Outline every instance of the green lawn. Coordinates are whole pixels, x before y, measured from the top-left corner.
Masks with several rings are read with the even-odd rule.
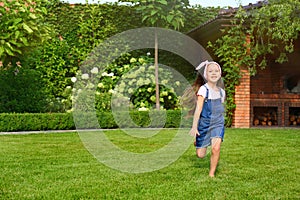
[[[126,173],[111,169],[98,162],[84,147],[77,133],[61,133],[18,135],[0,135],[0,199],[97,199],[208,199],[300,199],[300,150],[299,146],[300,136],[300,129],[227,129],[221,152],[221,158],[215,178],[208,178],[209,162],[209,156],[203,160],[197,159],[192,145],[177,161],[167,167],[157,171],[137,174]],[[153,137],[146,139],[133,139],[116,129],[105,132],[114,143],[125,149],[138,152],[152,151],[163,146],[173,137],[175,130],[165,130]]]

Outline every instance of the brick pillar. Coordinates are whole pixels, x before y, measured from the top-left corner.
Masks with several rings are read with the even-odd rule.
[[[240,84],[235,88],[235,101],[236,107],[233,118],[233,127],[238,128],[249,128],[251,123],[250,120],[251,119],[250,114],[250,108],[251,110],[250,103],[250,75],[248,70],[246,69],[241,69],[242,76],[240,80]]]

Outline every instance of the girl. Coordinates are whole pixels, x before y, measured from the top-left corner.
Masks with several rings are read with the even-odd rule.
[[[204,158],[206,154],[207,147],[212,146],[211,150],[210,167],[209,176],[214,178],[216,169],[220,156],[220,152],[221,142],[223,141],[224,133],[224,108],[223,104],[225,99],[225,91],[220,87],[221,79],[221,68],[218,63],[214,62],[205,61],[200,64],[196,69],[199,77],[201,75],[200,71],[202,71],[204,79],[207,83],[201,86],[202,87],[198,86],[197,95],[196,107],[194,113],[193,125],[189,133],[196,138],[195,144],[196,148],[196,155],[200,158]],[[197,87],[197,82],[193,85]]]

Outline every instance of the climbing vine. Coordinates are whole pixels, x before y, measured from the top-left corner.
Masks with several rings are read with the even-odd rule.
[[[276,62],[282,63],[288,61],[287,54],[294,52],[294,41],[298,38],[300,29],[300,2],[297,0],[270,0],[267,2],[263,2],[261,6],[246,10],[242,7],[239,8],[235,14],[235,16],[231,23],[231,27],[223,30],[224,35],[214,43],[209,43],[209,47],[211,47],[219,58],[223,66],[224,74],[224,79],[227,95],[227,100],[226,104],[227,108],[227,116],[226,125],[231,126],[233,114],[235,108],[234,97],[235,88],[239,83],[241,75],[240,67],[247,67],[251,75],[254,76],[257,72],[258,68],[264,69],[268,64],[268,55],[271,55],[276,58]]]

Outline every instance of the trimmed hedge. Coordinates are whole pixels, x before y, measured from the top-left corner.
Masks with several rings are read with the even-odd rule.
[[[117,119],[112,113],[108,112],[97,113],[98,122],[94,120],[90,120],[89,114],[81,114],[76,116],[77,122],[77,127],[86,129],[95,128],[109,129],[114,128],[123,128],[146,127],[150,127],[179,128],[181,122],[182,127],[190,127],[192,123],[192,119],[183,117],[181,111],[175,111],[172,110],[164,112],[155,112],[151,113],[143,111],[139,112],[138,111],[127,113],[129,112],[122,112],[118,113]],[[71,113],[38,113],[12,114],[2,113],[0,116],[0,132],[22,131],[57,130],[75,130],[76,128],[74,121],[73,114]],[[151,123],[151,119],[154,121]],[[149,116],[150,113],[151,118]]]
[[[71,130],[75,128],[72,114],[68,113],[25,113],[20,114],[0,114],[0,131],[6,131],[4,132],[15,131],[27,131],[48,130]]]

